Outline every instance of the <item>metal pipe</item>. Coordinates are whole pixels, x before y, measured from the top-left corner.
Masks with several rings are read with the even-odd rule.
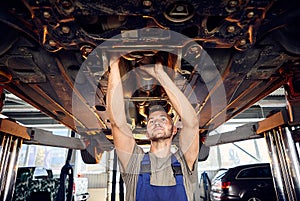
[[[2,154],[0,162],[1,162],[0,167],[0,176],[1,180],[0,191],[0,200],[3,200],[5,186],[7,174],[6,171],[7,171],[7,167],[9,155],[9,152],[11,144],[12,136],[4,134],[4,139],[2,143]]]
[[[116,191],[117,175],[117,159],[116,150],[114,150],[113,166],[112,175],[112,186],[111,197],[111,201],[115,201],[116,199]]]
[[[300,161],[299,155],[296,149],[296,146],[291,133],[290,129],[286,127],[284,130],[285,134],[285,138],[283,140],[285,147],[286,158],[289,163],[287,163],[288,167],[289,168],[291,173],[290,175],[290,179],[292,183],[292,187],[289,191],[293,191],[294,199],[296,200],[300,200],[300,168],[299,170],[300,165]]]
[[[283,134],[283,130],[280,126],[278,129],[274,130],[274,134],[276,142],[277,149],[279,150],[280,162],[281,171],[283,172],[283,177],[285,194],[287,195],[288,199],[292,201],[295,200],[293,193],[291,190],[292,188],[292,184],[290,178],[290,170],[288,166],[287,158],[286,153],[286,148],[283,143],[284,139]]]
[[[108,152],[107,157],[107,192],[106,201],[111,201],[112,184],[112,180],[113,166],[114,154],[115,150]]]
[[[273,180],[277,196],[278,200],[283,201],[287,201],[287,199],[284,192],[284,188],[282,173],[279,164],[279,159],[278,152],[273,134],[271,131],[268,131],[264,133],[265,139],[269,150],[269,154],[271,159],[271,168],[273,176]]]
[[[124,192],[124,182],[120,173],[119,178],[120,176],[119,183],[119,199],[120,201],[124,201],[125,200],[124,195],[125,195]]]
[[[3,133],[1,131],[0,136],[1,143],[0,150],[0,200],[5,201],[11,201],[13,197],[14,188],[17,174],[18,162],[18,158],[22,143],[23,143],[23,138],[21,138]]]
[[[300,196],[300,171],[299,169],[300,165],[299,156],[296,150],[296,146],[291,133],[288,127],[282,128],[278,127],[265,133],[265,138],[269,149],[269,153],[272,161],[271,166],[276,191],[278,200],[285,200],[290,201],[299,200]]]
[[[5,188],[4,187],[3,201],[11,201],[13,197],[14,188],[17,174],[17,168],[18,156],[22,143],[23,139],[21,138],[13,137],[12,141],[11,142],[11,147],[10,151],[9,156],[7,167],[7,174]]]
[[[6,135],[2,134],[0,136],[0,145],[1,143],[0,148],[0,179],[1,177],[1,173],[3,169],[2,167],[3,163],[2,164],[2,159],[4,155],[5,143],[6,139]]]

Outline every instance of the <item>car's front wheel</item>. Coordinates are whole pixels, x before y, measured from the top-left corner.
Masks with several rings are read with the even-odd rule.
[[[84,163],[89,164],[98,164],[100,161],[102,157],[103,152],[98,146],[98,144],[96,140],[91,137],[87,138],[83,138],[85,139],[83,140],[86,145],[86,149],[82,150],[81,151],[81,156]]]
[[[264,199],[262,199],[259,195],[253,194],[251,195],[244,196],[246,197],[242,200],[245,201],[264,201]]]

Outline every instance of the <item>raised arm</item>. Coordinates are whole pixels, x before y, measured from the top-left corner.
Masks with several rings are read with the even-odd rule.
[[[172,105],[180,117],[183,126],[180,132],[179,141],[180,146],[184,154],[187,163],[190,169],[192,169],[195,162],[198,157],[199,147],[199,122],[196,113],[194,109],[190,103],[187,98],[175,84],[164,70],[161,63],[155,64],[154,73],[153,72],[150,74],[154,74],[156,78],[160,83],[165,90],[167,94]],[[145,69],[147,68],[142,67]]]
[[[124,169],[126,169],[128,162],[133,151],[135,145],[135,141],[130,128],[127,123],[126,118],[124,103],[123,91],[120,73],[119,66],[119,59],[112,59],[110,63],[110,70],[108,82],[107,97],[107,106],[109,118],[111,125],[114,144],[120,161]]]

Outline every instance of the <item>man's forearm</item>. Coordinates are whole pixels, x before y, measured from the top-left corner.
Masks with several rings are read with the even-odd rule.
[[[119,127],[124,125],[125,123],[126,125],[126,117],[124,105],[123,91],[121,81],[120,71],[118,65],[119,60],[115,60],[117,61],[112,62],[111,65],[109,77],[108,81],[107,98],[107,107],[110,120],[110,123],[115,126]]]
[[[193,168],[196,160],[197,160],[199,148],[199,122],[196,113],[194,109],[187,98],[175,84],[163,69],[162,66],[156,66],[162,64],[156,64],[155,68],[156,72],[156,78],[164,88],[170,100],[172,105],[180,117],[182,124],[182,128],[180,132],[179,140],[179,144],[184,154],[185,159],[191,171]]]
[[[181,119],[185,125],[185,126],[189,126],[192,127],[196,124],[198,124],[197,116],[195,111],[185,95],[182,92],[175,84],[164,70],[160,68],[160,69],[156,70],[157,77],[156,77],[165,90],[172,104],[172,105],[180,117],[184,117]]]

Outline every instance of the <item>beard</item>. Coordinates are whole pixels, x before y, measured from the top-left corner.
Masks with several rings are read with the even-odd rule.
[[[166,131],[165,129],[162,129],[161,132],[157,133],[155,133],[155,130],[153,131],[151,135],[149,135],[149,140],[154,141],[158,141],[172,138],[173,136],[173,125],[171,128]]]

